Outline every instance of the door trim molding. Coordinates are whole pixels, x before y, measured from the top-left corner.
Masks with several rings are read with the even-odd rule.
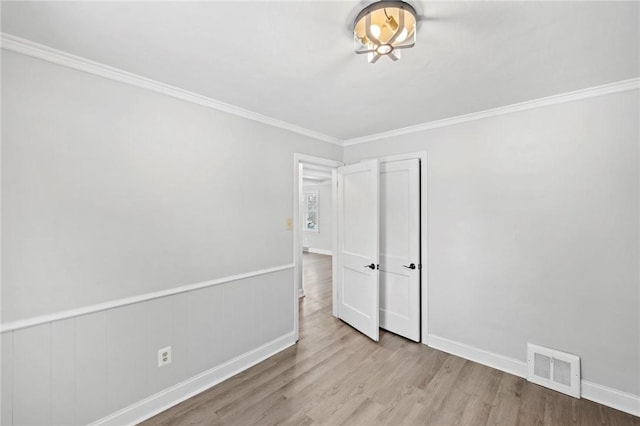
[[[332,206],[334,225],[336,222],[337,213],[336,204],[336,199],[337,177],[335,169],[345,164],[343,162],[315,156],[299,153],[294,153],[293,159],[293,257],[294,278],[293,283],[294,305],[294,332],[296,342],[299,338],[299,312],[298,305],[300,297],[304,296],[304,289],[300,291],[302,280],[302,271],[303,235],[301,228],[302,219],[301,216],[303,209],[303,202],[301,190],[303,188],[302,173],[300,173],[302,164],[313,164],[332,168],[332,182],[331,182],[333,206]],[[336,287],[336,265],[333,261],[333,315],[337,317],[336,306],[337,308],[335,285]],[[333,234],[332,251],[337,253],[337,233],[336,226],[333,226]]]

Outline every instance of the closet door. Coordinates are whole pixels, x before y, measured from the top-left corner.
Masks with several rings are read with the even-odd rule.
[[[375,341],[379,340],[379,171],[378,160],[367,160],[360,163],[338,168],[338,197],[337,201],[338,215],[338,269],[338,317],[351,325]]]
[[[420,341],[420,169],[420,161],[416,159],[386,162],[380,164],[380,327],[415,341]]]

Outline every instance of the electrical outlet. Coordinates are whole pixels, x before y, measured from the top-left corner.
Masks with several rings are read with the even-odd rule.
[[[166,347],[158,350],[158,367],[162,367],[167,365],[171,363],[172,359],[171,346]]]
[[[286,229],[288,230],[292,230],[293,228],[293,222],[292,218],[287,218],[286,223]]]

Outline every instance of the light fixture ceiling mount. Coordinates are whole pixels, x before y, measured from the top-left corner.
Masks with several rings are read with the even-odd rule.
[[[401,58],[401,49],[414,47],[416,38],[416,11],[411,5],[403,1],[377,1],[364,8],[356,17],[353,31],[355,52],[359,54],[367,54],[370,63],[374,63],[382,56],[389,56],[394,62]]]

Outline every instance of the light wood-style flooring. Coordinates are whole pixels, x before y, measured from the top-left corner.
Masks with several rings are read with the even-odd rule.
[[[338,425],[640,425],[640,418],[582,399],[576,399],[530,383],[525,380],[473,362],[407,340],[382,330],[380,342],[375,343],[331,315],[331,256],[304,254],[304,281],[306,297],[300,300],[300,341],[294,346],[147,421],[144,425],[269,425],[276,424],[309,425],[313,424]]]

